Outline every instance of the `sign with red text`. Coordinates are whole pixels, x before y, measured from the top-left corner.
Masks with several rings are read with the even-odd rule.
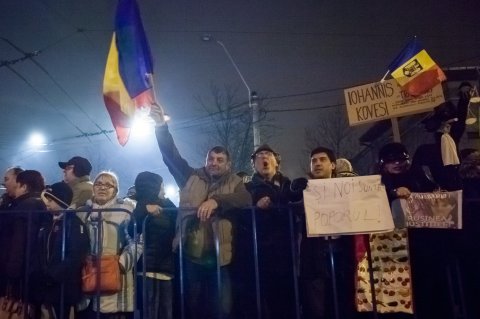
[[[442,86],[439,84],[421,96],[414,98],[400,88],[396,80],[391,79],[383,82],[378,82],[346,89],[344,92],[349,122],[351,126],[402,116],[418,113],[426,112],[431,110],[445,101]]]
[[[307,236],[312,237],[332,235],[384,232],[395,229],[384,185],[382,184],[380,175],[365,176],[309,180],[308,186],[304,191],[304,202],[306,218]]]
[[[439,228],[462,229],[462,190],[449,192],[417,193],[412,193],[408,199],[401,199],[401,206],[405,215],[405,225],[410,228]]]

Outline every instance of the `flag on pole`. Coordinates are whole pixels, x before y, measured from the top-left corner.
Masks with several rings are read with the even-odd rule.
[[[415,97],[425,93],[436,85],[446,80],[446,76],[439,66],[433,61],[416,37],[415,36],[391,63],[388,68],[387,75],[389,72],[402,88],[406,92]]]
[[[104,102],[115,129],[119,143],[123,146],[127,143],[129,137],[131,125],[136,109],[146,106],[150,106],[154,101],[154,97],[151,80],[153,69],[153,64],[150,50],[141,20],[140,13],[136,0],[119,0],[117,7],[115,21],[115,30],[112,39],[107,59],[103,84],[103,90]]]

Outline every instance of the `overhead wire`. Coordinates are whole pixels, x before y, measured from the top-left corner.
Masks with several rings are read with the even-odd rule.
[[[78,104],[68,92],[58,82],[50,73],[46,68],[32,57],[30,55],[29,60],[33,62],[38,68],[44,72],[47,76],[57,87],[79,110],[100,130],[103,131],[103,130],[82,107]],[[26,54],[26,52],[17,46],[9,40],[1,36],[0,38],[16,50],[22,53],[22,54]],[[112,140],[110,138],[107,134],[103,135],[113,144]],[[88,136],[84,136],[87,138],[88,140]]]
[[[206,31],[188,30],[162,30],[158,32],[169,33],[195,33],[202,34],[207,33],[250,34],[271,34],[294,35],[312,35],[362,37],[368,36],[371,37],[380,37],[391,36],[391,34],[355,34],[339,33],[317,32],[296,32],[270,31],[266,32],[262,31],[230,31],[210,30]],[[46,69],[31,56],[32,53],[27,53],[12,44],[18,51],[24,54],[23,59],[29,59],[47,75],[52,81],[70,100],[107,138],[111,142],[110,137],[106,134],[112,132],[103,129],[95,122]],[[79,33],[102,31],[111,31],[111,29],[93,29],[77,28],[50,6],[43,1],[41,1],[46,7],[60,17],[63,21],[76,29],[75,31],[52,43],[39,50],[37,54],[53,47]],[[192,120],[192,119],[177,123],[174,127],[175,130],[181,130],[203,125],[212,117],[222,112],[222,110],[204,115]],[[308,92],[295,93],[284,95],[265,97],[258,100],[270,100],[291,98],[321,94],[345,89],[352,86],[347,87],[327,88],[327,89]],[[303,107],[283,109],[266,109],[263,111],[273,113],[303,111],[307,111],[321,109],[336,107],[346,105],[343,103],[338,104],[324,105],[309,107]],[[474,56],[444,65],[452,65],[473,60],[480,57],[480,55],[474,55]],[[33,89],[39,94],[41,93],[34,88],[32,84],[17,72],[14,72]],[[237,108],[247,105],[248,101],[236,104],[231,108]],[[86,133],[80,130],[83,136],[76,136],[71,138],[88,137],[89,133]],[[42,94],[42,98],[48,100]],[[51,102],[48,103],[53,106]],[[74,122],[67,120],[71,123]]]
[[[6,67],[24,82],[29,87],[35,92],[49,105],[57,112],[69,123],[90,141],[90,140],[84,131],[82,130],[72,121],[64,114],[45,96],[38,90],[22,75],[17,71],[10,66],[8,64]]]

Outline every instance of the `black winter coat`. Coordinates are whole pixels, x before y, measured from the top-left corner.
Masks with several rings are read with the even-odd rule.
[[[146,272],[154,272],[167,274],[173,276],[174,274],[174,256],[172,250],[172,244],[175,233],[175,225],[177,214],[176,206],[168,199],[158,201],[159,206],[164,209],[159,216],[153,216],[147,212],[145,202],[139,201],[132,215],[136,218],[137,228],[137,232],[144,235],[144,255],[139,261],[138,267],[139,271],[143,271],[143,261],[145,257]],[[130,223],[130,233],[133,230]],[[142,231],[145,226],[145,232]]]
[[[27,193],[16,198],[11,202],[8,208],[9,213],[2,215],[2,228],[0,234],[0,287],[5,288],[8,283],[12,288],[11,294],[17,298],[25,298],[25,289],[24,289],[27,261],[28,258],[28,274],[31,274],[34,269],[35,244],[38,231],[42,221],[49,218],[46,208],[38,193]],[[33,212],[28,215],[27,212]],[[29,254],[26,253],[29,249]]]
[[[295,214],[288,208],[288,203],[298,201],[302,199],[302,192],[292,192],[290,189],[291,181],[280,173],[276,174],[271,181],[267,181],[261,176],[255,173],[252,177],[252,180],[245,185],[252,196],[252,206],[255,207],[259,199],[266,196],[270,198],[272,205],[267,209],[255,208],[258,246],[260,261],[266,268],[272,270],[276,268],[279,270],[285,270],[290,268],[291,260],[291,244],[292,240],[290,228],[290,220],[295,223]],[[242,219],[239,224],[240,240],[244,240],[247,244],[252,237],[252,232],[251,213],[242,214]]]
[[[61,295],[61,284],[64,283],[64,298],[65,304],[72,305],[76,303],[80,300],[82,295],[81,286],[81,269],[86,256],[89,251],[89,237],[84,223],[73,213],[65,213],[65,220],[59,219],[43,224],[38,233],[36,264],[35,271],[31,279],[32,289],[34,292],[33,301],[40,303],[58,303]],[[62,253],[63,231],[65,225],[65,255],[62,262]]]

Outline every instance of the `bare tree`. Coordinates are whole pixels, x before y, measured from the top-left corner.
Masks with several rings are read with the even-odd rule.
[[[367,155],[371,150],[359,144],[359,138],[365,130],[364,126],[353,127],[349,126],[348,119],[345,108],[330,109],[322,110],[316,121],[314,126],[305,128],[305,144],[309,153],[314,148],[320,146],[328,147],[333,150],[337,157],[347,158],[351,161],[355,171],[359,173],[365,173],[370,170],[371,160]],[[303,164],[305,171],[308,172],[308,167]]]
[[[214,144],[225,146],[230,151],[235,171],[244,171],[248,172],[251,170],[250,157],[253,147],[252,116],[247,102],[239,102],[237,98],[237,93],[238,89],[225,85],[222,90],[212,82],[210,85],[211,96],[211,100],[206,101],[203,97],[197,96],[195,98],[203,109],[208,113],[209,119],[209,125],[204,127],[204,133],[208,134],[208,143],[210,147]]]
[[[318,117],[314,126],[305,128],[305,140],[307,149],[310,150],[320,145],[330,148],[334,151],[336,155],[346,158],[352,158],[360,149],[358,141],[358,133],[361,129],[349,126],[345,108],[335,108],[337,109],[326,110],[322,110],[322,112]]]

